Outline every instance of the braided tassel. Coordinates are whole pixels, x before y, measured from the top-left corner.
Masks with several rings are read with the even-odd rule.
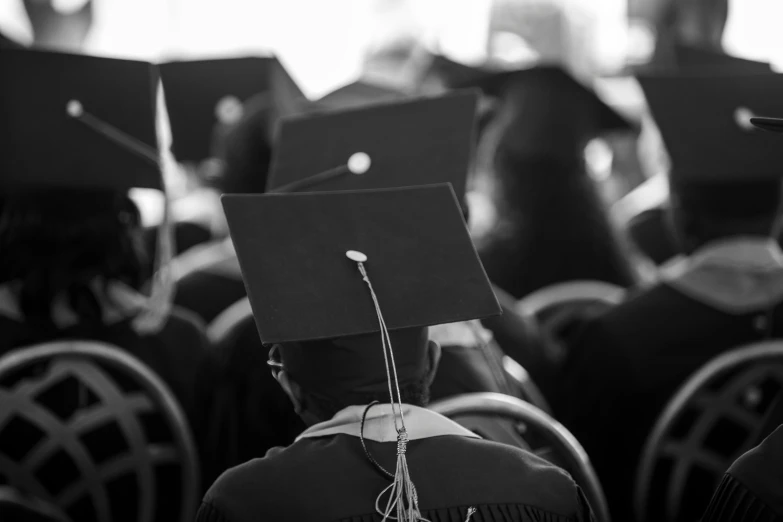
[[[408,439],[407,432],[403,429],[398,434],[396,470],[392,484],[384,490],[378,499],[387,491],[391,491],[387,502],[386,509],[378,512],[383,515],[383,522],[387,520],[396,520],[400,522],[430,522],[421,517],[416,489],[411,478],[407,463],[406,454]],[[391,515],[396,511],[396,517]]]

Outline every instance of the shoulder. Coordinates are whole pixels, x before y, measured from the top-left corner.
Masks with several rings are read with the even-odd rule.
[[[554,513],[569,515],[581,511],[581,505],[579,488],[573,479],[566,471],[527,451],[510,445],[484,440],[459,437],[441,437],[438,443],[444,452],[450,454],[449,463],[443,471],[468,477],[476,483],[472,490],[479,491],[483,489],[482,484],[492,484],[491,490],[484,493],[488,499],[500,503],[508,502],[511,498],[517,504],[532,506]]]

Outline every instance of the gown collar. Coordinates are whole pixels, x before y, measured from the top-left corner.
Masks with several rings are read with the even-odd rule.
[[[738,315],[770,308],[783,301],[783,252],[773,239],[762,237],[738,237],[707,244],[689,257],[677,257],[662,269],[663,282],[694,299],[726,313]]]
[[[397,438],[392,411],[391,404],[376,404],[367,413],[364,429],[362,434],[361,419],[367,406],[350,406],[340,411],[330,420],[314,425],[301,434],[296,440],[332,436],[341,434],[359,437],[377,442],[396,442]],[[409,440],[415,440],[448,435],[476,438],[480,437],[451,420],[433,411],[404,403],[402,409]]]

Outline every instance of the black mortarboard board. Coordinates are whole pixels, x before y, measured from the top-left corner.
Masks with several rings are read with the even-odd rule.
[[[2,107],[0,123],[0,190],[15,190],[29,188],[80,188],[126,190],[130,188],[161,188],[161,179],[157,159],[156,110],[157,68],[150,63],[50,52],[23,50],[3,50],[0,54],[0,103]],[[106,135],[120,135],[124,145]]]
[[[783,118],[755,117],[750,120],[753,125],[761,129],[773,132],[783,132]]]
[[[313,102],[312,109],[317,110],[338,110],[363,107],[376,104],[396,101],[405,98],[406,94],[394,89],[362,80],[357,80],[333,91]]]
[[[173,137],[172,150],[179,161],[200,161],[212,156],[211,146],[215,127],[221,123],[231,124],[240,118],[242,113],[241,104],[260,93],[270,93],[270,106],[279,105],[284,112],[293,102],[297,88],[277,59],[272,57],[243,57],[188,61],[177,61],[161,64],[160,68]],[[221,109],[226,112],[225,117],[228,121],[222,122],[218,116]]]
[[[345,256],[350,249],[364,253],[368,259],[365,264],[389,330],[407,329],[497,315],[499,307],[471,241],[453,191],[446,183],[440,185],[381,190],[298,194],[224,195],[222,201],[261,339],[265,343],[286,343],[361,335],[380,331],[378,318],[369,293],[355,263]]]
[[[507,71],[489,72],[482,77],[470,81],[470,85],[478,85],[486,94],[501,98],[514,96],[521,92],[527,99],[527,108],[537,109],[547,113],[552,112],[553,117],[566,119],[563,123],[570,124],[567,120],[568,113],[578,106],[589,108],[596,125],[595,134],[613,131],[627,131],[636,130],[636,126],[608,105],[591,89],[584,85],[559,65],[538,65],[525,69]],[[538,122],[543,119],[535,118]]]
[[[734,74],[694,75],[640,76],[639,81],[670,157],[672,165],[671,174],[673,181],[715,184],[777,179],[783,176],[783,150],[774,136],[755,130],[749,119],[755,114],[783,113],[783,75],[771,74],[738,75]]]
[[[729,55],[725,53],[699,47],[680,44],[675,44],[673,49],[674,65],[681,70],[711,69],[715,72],[719,71],[738,74],[772,73],[770,63],[750,60]]]
[[[431,56],[430,62],[425,72],[425,78],[432,77],[436,77],[447,87],[454,87],[465,86],[478,83],[479,81],[487,76],[487,72],[481,68],[467,65],[454,61],[440,54],[436,54]]]
[[[282,190],[327,172],[339,173],[299,191],[329,191],[389,188],[450,182],[461,201],[463,197],[472,151],[472,139],[478,94],[473,91],[461,91],[434,98],[425,98],[289,119],[282,121],[267,190]],[[370,159],[369,169],[363,174],[354,174],[344,168],[360,152]]]

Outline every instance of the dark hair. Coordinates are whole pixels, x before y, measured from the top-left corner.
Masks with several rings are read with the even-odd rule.
[[[672,183],[673,204],[671,216],[674,228],[683,248],[687,251],[714,240],[740,235],[760,235],[771,236],[781,202],[781,180],[766,180],[754,182],[732,183],[712,185],[704,184]]]
[[[83,323],[101,323],[102,317],[99,302],[89,286],[96,278],[103,282],[120,281],[138,290],[150,275],[140,227],[140,215],[136,206],[126,195],[105,191],[75,190],[51,190],[7,196],[0,206],[0,284],[19,282],[18,296],[20,307],[27,321],[36,323],[45,328],[54,328],[51,316],[51,305],[56,296],[63,295]]]
[[[245,113],[238,123],[222,131],[216,139],[213,154],[221,160],[223,165],[221,176],[215,183],[216,187],[224,193],[264,193],[266,186],[267,178],[272,156],[272,148],[269,135],[271,113],[267,98],[261,96],[250,99],[245,105]]]
[[[390,398],[388,392],[374,394],[366,393],[355,393],[335,395],[311,392],[303,388],[302,393],[303,406],[320,418],[329,419],[333,417],[344,408],[354,405],[366,405],[376,401],[382,403],[390,403]],[[421,380],[400,387],[400,392],[402,402],[416,406],[425,407],[430,401],[430,387],[423,377]]]

